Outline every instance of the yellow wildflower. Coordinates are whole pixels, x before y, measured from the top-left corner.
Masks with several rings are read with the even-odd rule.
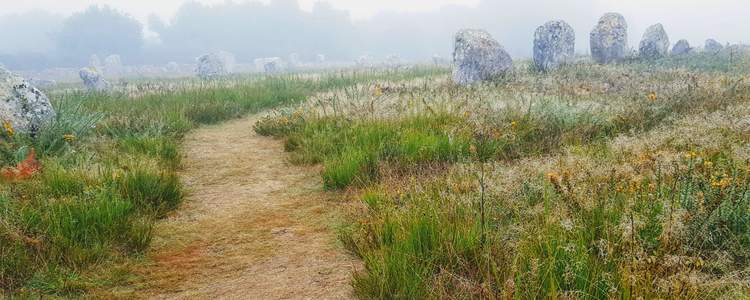
[[[693,159],[697,157],[697,153],[695,151],[691,151],[686,154],[685,153],[685,158],[688,159]]]
[[[713,166],[713,162],[709,161],[704,161],[703,164],[704,168],[709,169],[711,169]]]
[[[516,130],[518,126],[518,125],[517,121],[512,121],[511,124],[511,128],[514,130]]]
[[[6,120],[7,121],[3,121],[3,126],[8,136],[12,137],[15,133],[12,123]]]
[[[376,85],[374,91],[373,95],[376,97],[382,96],[383,95],[383,91],[380,85]]]
[[[658,98],[656,92],[651,92],[650,94],[649,92],[648,99],[651,101],[656,101]]]
[[[64,137],[63,138],[66,142],[71,143],[75,141],[76,139],[75,135],[71,134],[66,134],[62,136]]]

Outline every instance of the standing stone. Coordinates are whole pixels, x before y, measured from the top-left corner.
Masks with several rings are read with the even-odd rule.
[[[673,56],[679,56],[686,55],[692,52],[693,48],[691,48],[689,43],[687,40],[683,39],[681,40],[680,40],[673,46],[672,51],[671,50]]]
[[[618,13],[608,13],[601,17],[598,23],[590,34],[590,39],[591,53],[594,60],[599,63],[604,64],[622,60],[628,51],[628,46],[627,42],[628,36],[628,26],[624,17]]]
[[[221,50],[221,51],[216,52],[216,53],[223,62],[225,70],[228,74],[233,73],[236,65],[236,57],[233,53],[226,51]]]
[[[103,79],[102,75],[95,68],[82,68],[79,72],[79,77],[83,80],[84,84],[88,90],[102,92],[100,91],[105,91],[109,90],[111,86],[110,83]]]
[[[661,23],[656,24],[648,27],[641,40],[639,47],[639,53],[641,57],[648,59],[658,59],[667,56],[670,44],[668,36]]]
[[[276,57],[266,58],[263,66],[264,70],[265,73],[271,75],[280,73],[284,71],[284,63],[282,59],[278,57]]]
[[[15,131],[36,134],[42,127],[46,123],[52,120],[56,114],[48,99],[41,91],[19,76],[13,74],[4,68],[0,68],[0,117],[1,121],[10,123]]]
[[[556,21],[551,21],[537,28],[534,37],[534,48],[533,55],[535,66],[540,70],[545,71],[556,68],[562,64],[570,62],[575,57],[575,33],[572,27],[561,19]]]
[[[104,72],[107,74],[116,76],[120,76],[123,70],[123,66],[120,55],[110,55],[105,58],[104,65]]]
[[[721,52],[724,48],[724,46],[715,40],[713,39],[707,39],[705,42],[704,50],[709,53],[715,54]]]
[[[198,65],[196,71],[197,74],[201,79],[208,80],[227,75],[228,73],[227,67],[225,63],[225,59],[221,55],[217,53],[210,53],[201,56],[197,58]]]
[[[98,70],[102,70],[103,68],[102,62],[101,61],[98,55],[94,54],[90,56],[89,61],[89,66],[93,68]]]
[[[467,85],[479,81],[489,80],[495,77],[506,74],[512,69],[513,65],[511,57],[497,41],[493,39],[489,33],[483,30],[467,29],[458,32],[455,36],[454,52],[453,55],[454,68],[452,76],[455,83],[462,85]]]
[[[180,72],[180,66],[177,62],[171,61],[166,64],[165,69],[167,72],[175,74]]]
[[[300,55],[296,53],[293,53],[289,55],[289,59],[288,61],[290,66],[293,67],[297,67],[301,65],[301,60]]]

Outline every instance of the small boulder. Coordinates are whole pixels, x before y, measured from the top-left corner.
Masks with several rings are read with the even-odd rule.
[[[714,39],[707,39],[705,42],[704,50],[709,53],[715,54],[721,52],[724,48],[724,46],[720,43]]]
[[[679,56],[686,55],[691,53],[693,49],[690,45],[688,41],[684,39],[682,39],[677,42],[673,47],[671,53],[674,56]]]
[[[264,63],[263,67],[266,74],[278,74],[284,71],[284,63],[282,59],[278,57],[274,57],[270,58],[267,58]]]
[[[668,36],[661,23],[658,23],[647,28],[647,29],[643,36],[639,46],[639,55],[644,58],[649,59],[658,59],[667,56],[670,44]]]
[[[575,33],[572,27],[567,23],[561,20],[547,22],[542,26],[538,27],[534,35],[534,44],[533,55],[535,66],[540,70],[544,71],[556,68],[561,65],[570,62],[575,57]]]
[[[590,39],[591,53],[594,60],[599,63],[605,64],[622,60],[628,52],[628,26],[624,17],[618,13],[608,13],[601,17],[598,23],[592,31],[590,35]]]
[[[107,74],[117,76],[121,75],[123,72],[123,66],[121,58],[119,55],[110,55],[105,58],[104,63],[104,72]]]
[[[200,56],[196,59],[198,64],[196,70],[197,76],[204,80],[208,80],[227,75],[228,73],[227,67],[224,59],[221,54],[217,53],[211,53]]]
[[[109,90],[111,88],[111,84],[104,79],[101,74],[96,69],[87,67],[88,68],[83,68],[79,71],[79,75],[87,89],[92,91],[96,91],[100,92]]]
[[[98,55],[94,54],[92,54],[89,59],[89,66],[98,70],[104,69],[101,61]]]
[[[56,114],[48,98],[39,90],[21,77],[14,74],[4,68],[0,68],[0,115],[1,121],[9,123],[15,131],[36,134],[45,124],[53,119]]]
[[[506,74],[512,69],[513,65],[512,58],[504,49],[486,30],[466,29],[458,32],[455,36],[453,59],[454,64],[454,68],[452,76],[455,83],[462,85],[467,85],[479,81],[489,80],[495,77]]]
[[[289,55],[289,57],[288,61],[290,66],[293,67],[297,67],[301,65],[302,63],[301,59],[299,54],[295,53],[293,53]]]

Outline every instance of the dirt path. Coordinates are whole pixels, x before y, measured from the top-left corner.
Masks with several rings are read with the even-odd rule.
[[[196,130],[185,139],[183,148],[185,169],[181,174],[188,193],[182,208],[175,215],[157,225],[150,258],[154,261],[139,272],[144,277],[139,297],[156,299],[351,299],[350,275],[358,263],[341,249],[330,226],[335,204],[328,200],[322,190],[319,176],[315,170],[291,165],[287,162],[281,142],[256,135],[252,128],[255,119],[247,118]]]

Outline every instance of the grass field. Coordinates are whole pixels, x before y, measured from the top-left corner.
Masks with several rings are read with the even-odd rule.
[[[180,140],[186,132],[199,125],[215,123],[257,112],[268,108],[300,102],[314,93],[387,78],[408,78],[419,77],[442,71],[429,68],[418,68],[403,72],[383,71],[346,71],[321,74],[302,74],[268,78],[254,77],[233,77],[214,82],[192,80],[137,83],[108,94],[86,93],[67,90],[49,91],[58,114],[55,120],[36,137],[18,134],[10,125],[3,129],[0,145],[0,161],[6,169],[12,168],[0,185],[0,286],[5,294],[26,297],[41,295],[67,297],[89,295],[93,291],[122,283],[130,276],[127,262],[140,257],[149,244],[154,223],[176,208],[182,200],[183,192],[177,173],[180,167]],[[33,151],[42,169],[29,176],[22,176],[25,160]]]
[[[477,298],[741,298],[750,297],[750,165],[750,76],[748,60],[728,62],[724,58],[700,56],[655,62],[634,61],[612,67],[581,63],[543,74],[533,71],[527,63],[519,63],[514,73],[495,82],[469,87],[454,86],[445,74],[410,80],[382,80],[312,97],[303,104],[276,111],[258,123],[255,130],[262,134],[284,137],[294,163],[323,164],[324,186],[354,200],[347,209],[349,218],[339,229],[342,242],[365,262],[365,271],[355,274],[353,282],[358,297],[366,299]]]
[[[207,83],[191,80],[138,83],[106,95],[50,90],[59,117],[37,137],[22,136],[6,126],[0,147],[2,165],[21,169],[32,148],[43,168],[28,178],[9,174],[0,187],[0,288],[9,295],[27,297],[38,295],[64,297],[85,296],[128,281],[128,262],[140,259],[149,245],[153,225],[180,205],[183,194],[179,178],[181,138],[194,127],[273,109],[250,130],[283,139],[292,163],[322,166],[323,187],[343,200],[346,218],[337,228],[341,243],[364,262],[364,270],[353,275],[355,294],[362,299],[489,298],[597,298],[750,298],[750,60],[700,55],[652,62],[632,61],[607,67],[583,62],[546,73],[534,72],[529,62],[517,62],[514,72],[495,81],[462,88],[451,83],[447,69],[423,68],[395,71],[353,71],[273,77],[235,77]]]

